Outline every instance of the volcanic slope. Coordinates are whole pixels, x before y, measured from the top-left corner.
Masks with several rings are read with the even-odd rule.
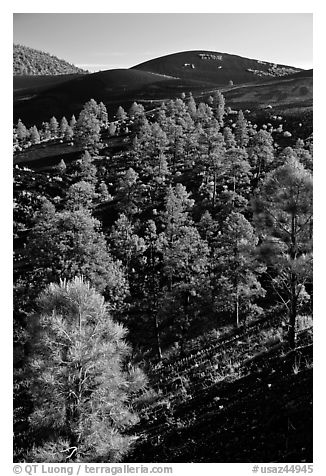
[[[197,51],[189,51],[172,54],[157,58],[134,66],[133,69],[169,75],[180,78],[212,82],[218,86],[228,85],[231,80],[235,85],[254,81],[259,81],[269,78],[273,78],[295,73],[301,69],[290,66],[275,64],[259,60],[251,59],[235,55],[217,52],[199,50]]]
[[[140,421],[135,429],[138,437],[134,450],[128,457],[128,461],[139,462],[270,462],[312,462],[312,338],[311,329],[300,331],[297,336],[296,348],[292,351],[283,337],[281,320],[276,317],[260,320],[248,326],[225,335],[205,345],[201,344],[179,358],[173,358],[148,373],[152,390],[139,413]]]
[[[62,76],[50,80],[31,82],[16,79],[16,90],[14,94],[14,121],[21,119],[28,126],[46,121],[53,115],[57,117],[77,115],[85,102],[92,98],[98,101],[103,101],[108,108],[110,119],[116,111],[119,105],[128,108],[133,101],[138,101],[151,108],[156,106],[159,102],[180,96],[182,92],[191,92],[198,98],[210,95],[218,88],[230,96],[231,103],[240,103],[258,107],[268,101],[268,91],[264,91],[263,95],[255,93],[255,87],[266,83],[266,90],[271,88],[274,81],[284,81],[301,73],[300,69],[274,65],[233,55],[227,55],[214,52],[198,52],[178,53],[150,61],[129,69],[119,69],[75,76],[66,81]],[[276,102],[279,96],[274,87],[273,92]],[[245,86],[251,87],[250,92],[241,88]],[[240,100],[244,92],[246,96],[245,101]],[[292,101],[289,91],[288,103]],[[309,87],[307,95],[312,97]],[[306,81],[306,77],[296,79]],[[228,84],[231,79],[234,85]],[[297,101],[296,94],[293,101]]]
[[[287,76],[279,78],[270,79],[254,84],[245,84],[233,87],[221,88],[227,104],[237,109],[246,109],[270,107],[284,111],[296,109],[312,109],[313,101],[313,84],[312,69]]]
[[[34,87],[17,92],[14,96],[14,117],[16,121],[19,117],[27,124],[38,123],[49,119],[49,114],[59,117],[79,113],[84,103],[93,97],[97,101],[102,101],[109,107],[110,114],[115,113],[118,105],[129,106],[134,100],[139,101],[163,100],[180,95],[184,91],[201,91],[212,89],[215,84],[202,81],[182,79],[150,72],[124,69],[116,69],[85,75],[81,75],[63,83],[55,85],[51,84],[46,89],[41,83]],[[114,108],[110,110],[110,105]]]

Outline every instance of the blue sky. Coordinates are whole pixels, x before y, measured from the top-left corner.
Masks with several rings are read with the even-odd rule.
[[[14,42],[45,51],[91,71],[118,68],[127,68],[152,58],[180,51],[198,49],[217,51],[305,68],[312,68],[312,14],[304,13],[192,13],[72,13],[14,13],[13,18],[13,34]]]

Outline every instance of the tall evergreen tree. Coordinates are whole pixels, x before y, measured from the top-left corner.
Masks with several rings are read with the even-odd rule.
[[[40,135],[38,130],[36,126],[34,125],[30,130],[30,139],[33,145],[34,144],[39,144],[40,142]]]
[[[17,137],[20,142],[22,142],[26,139],[27,135],[27,131],[26,127],[20,119],[19,118],[17,125],[16,134],[17,132]]]
[[[132,395],[146,387],[146,378],[139,369],[127,373],[122,366],[132,351],[125,341],[126,329],[113,321],[108,306],[100,294],[81,278],[75,278],[70,281],[61,281],[59,285],[51,283],[38,299],[39,310],[30,320],[30,336],[33,343],[32,356],[29,362],[33,383],[34,410],[30,418],[31,424],[35,431],[32,435],[34,446],[28,456],[35,462],[59,463],[66,462],[112,462],[119,461],[128,450],[133,437],[126,434],[125,430],[137,422],[137,415],[132,409]]]
[[[55,207],[46,200],[41,209],[35,216],[35,225],[27,241],[26,253],[30,269],[28,273],[31,293],[33,289],[37,292],[51,282],[55,282],[61,279],[71,279],[75,276],[84,276],[101,292],[120,305],[128,290],[126,281],[119,262],[115,262],[109,252],[105,237],[101,231],[99,221],[93,218],[88,210],[80,206],[74,207],[70,206],[62,211],[56,211]]]
[[[258,243],[258,239],[255,234],[254,229],[241,213],[231,212],[225,221],[222,229],[222,233],[215,242],[214,257],[215,279],[215,299],[217,310],[225,312],[231,312],[234,322],[237,326],[249,315],[252,308],[252,302],[260,296],[264,296],[265,292],[261,286],[257,278],[264,271],[264,267],[258,262],[256,248]]]
[[[248,128],[247,122],[245,118],[242,110],[240,110],[238,114],[234,133],[237,145],[241,148],[245,147],[247,146],[249,141]]]
[[[87,147],[95,151],[99,148],[101,139],[100,134],[100,121],[98,117],[99,113],[97,102],[93,99],[85,103],[78,117],[78,119],[74,127],[74,137],[77,144],[78,145],[85,148]]]
[[[255,213],[256,221],[264,239],[262,251],[271,272],[271,283],[288,311],[289,321],[289,341],[293,347],[295,343],[295,333],[297,316],[300,308],[300,301],[301,297],[307,297],[305,287],[312,280],[312,175],[308,172],[293,154],[285,164],[279,167],[267,175],[257,196],[255,204]]]
[[[221,127],[224,125],[225,105],[225,100],[223,95],[219,90],[215,90],[217,91],[214,91],[213,99],[213,103],[212,107],[214,114],[215,117],[219,123]]]
[[[59,128],[60,132],[60,136],[63,137],[65,136],[67,129],[69,125],[67,119],[63,116],[60,122],[60,126]]]
[[[248,148],[249,158],[251,165],[253,169],[254,177],[254,187],[257,187],[261,178],[265,175],[268,170],[268,167],[273,163],[274,159],[274,153],[273,140],[272,135],[268,132],[264,130],[259,130],[252,138]]]
[[[51,136],[52,138],[56,138],[58,136],[59,128],[59,124],[56,118],[57,117],[53,117],[55,116],[51,117],[49,125],[50,127]]]

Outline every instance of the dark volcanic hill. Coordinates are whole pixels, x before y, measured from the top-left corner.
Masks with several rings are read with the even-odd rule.
[[[118,105],[127,106],[134,101],[147,101],[167,99],[180,95],[184,91],[200,92],[214,88],[214,83],[210,83],[188,79],[180,79],[164,75],[130,69],[116,69],[91,74],[79,75],[67,81],[62,82],[63,76],[56,84],[50,83],[46,88],[42,82],[37,84],[34,80],[29,85],[27,80],[20,81],[15,77],[14,84],[14,120],[21,118],[27,124],[38,123],[49,119],[49,114],[59,116],[79,113],[84,103],[92,98],[98,101],[103,101],[108,107],[111,113],[115,113]]]
[[[87,72],[71,64],[66,61],[44,52],[28,47],[21,45],[17,45],[13,44],[13,75],[51,75],[74,74],[86,73]]]
[[[179,78],[205,81],[214,83],[217,85],[225,85],[232,81],[235,85],[248,82],[257,81],[268,78],[273,78],[299,72],[299,68],[283,65],[275,64],[267,62],[224,53],[209,51],[197,50],[199,51],[189,51],[172,54],[157,58],[140,64],[133,67],[134,69],[173,76]]]
[[[198,100],[207,97],[218,88],[225,94],[229,106],[248,108],[258,108],[271,103],[275,105],[280,101],[285,104],[309,107],[312,102],[312,80],[310,73],[296,68],[268,63],[232,55],[213,52],[192,51],[170,55],[147,62],[129,69],[108,70],[90,74],[43,76],[14,76],[14,122],[21,118],[26,125],[31,126],[48,120],[53,114],[57,117],[77,115],[85,102],[92,98],[98,101],[103,101],[108,108],[110,118],[115,113],[119,105],[128,108],[134,100],[150,107],[156,107],[160,101],[167,101],[172,98],[179,97],[182,92],[187,93],[191,91]],[[230,85],[230,79],[234,84]]]

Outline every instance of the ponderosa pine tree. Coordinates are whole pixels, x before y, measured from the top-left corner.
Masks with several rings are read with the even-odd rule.
[[[209,123],[213,116],[213,112],[211,107],[210,107],[206,104],[202,102],[198,105],[197,109],[196,122],[199,123],[204,127],[206,127]]]
[[[112,301],[120,305],[128,292],[128,286],[120,262],[114,260],[109,252],[107,243],[101,230],[99,221],[93,218],[89,210],[82,207],[75,209],[64,209],[58,212],[51,203],[45,199],[40,211],[36,213],[34,227],[29,236],[26,247],[26,255],[30,268],[28,272],[31,294],[33,290],[37,292],[51,282],[56,282],[60,279],[71,279],[76,276],[83,276],[90,281],[92,285]]]
[[[233,133],[231,129],[232,128],[226,127],[223,130],[223,135],[226,149],[236,147],[237,144]]]
[[[75,210],[86,209],[90,210],[92,208],[93,202],[97,197],[94,184],[82,180],[71,185],[68,189],[66,195],[66,199],[65,208],[68,210]]]
[[[47,141],[51,139],[52,135],[51,136],[50,124],[47,122],[45,122],[41,125],[43,125],[42,134],[42,139]]]
[[[98,194],[100,202],[106,202],[112,200],[112,197],[109,192],[106,184],[103,180],[99,185],[98,190]]]
[[[32,144],[39,144],[40,142],[40,137],[39,132],[36,126],[34,125],[35,126],[31,127],[29,133]]]
[[[281,299],[288,312],[289,318],[289,340],[291,345],[295,346],[295,333],[297,316],[300,306],[300,299],[308,297],[304,286],[312,280],[312,211],[313,185],[311,173],[305,169],[294,154],[284,164],[267,175],[257,195],[255,203],[255,214],[257,227],[260,231],[264,240],[262,247],[262,252],[270,271],[270,276],[272,284],[277,294]]]
[[[189,93],[189,97],[187,101],[186,100],[187,110],[193,120],[195,120],[197,115],[197,108],[196,103],[193,97],[192,93]]]
[[[93,162],[92,156],[87,150],[82,154],[81,158],[76,161],[75,166],[75,170],[74,177],[79,181],[85,181],[95,185],[97,181],[97,169]]]
[[[235,124],[235,130],[234,134],[237,145],[241,148],[243,148],[247,146],[249,141],[248,128],[247,122],[245,118],[242,110],[240,110],[238,114],[236,123]]]
[[[169,187],[165,201],[164,226],[164,232],[159,235],[160,243],[159,247],[163,257],[163,267],[162,272],[166,282],[165,292],[161,302],[161,309],[159,313],[159,320],[167,322],[174,318],[174,339],[179,339],[200,314],[199,305],[207,287],[208,257],[208,247],[206,242],[202,239],[189,216],[188,211],[193,205],[194,201],[189,198],[189,194],[183,185],[177,183],[176,187]]]
[[[71,119],[70,120],[69,124],[72,129],[74,129],[75,126],[77,121],[76,120],[75,115],[72,115]]]
[[[139,174],[132,168],[130,168],[123,173],[122,172],[119,182],[118,190],[119,206],[120,211],[125,214],[128,218],[137,213],[139,209],[139,201],[140,197],[139,184]]]
[[[22,142],[26,139],[27,135],[27,131],[26,127],[23,122],[19,119],[17,125],[16,133],[17,135],[18,141]]]
[[[248,204],[250,192],[251,167],[248,160],[248,156],[245,149],[233,148],[229,148],[225,153],[223,162],[220,168],[220,182],[222,185],[224,190],[220,192],[219,197],[221,203],[223,203],[223,213],[234,211],[244,212]]]
[[[113,255],[123,263],[127,270],[128,276],[131,274],[132,270],[139,260],[145,250],[145,245],[144,240],[135,233],[135,228],[126,215],[121,214],[115,223],[110,234],[110,249]]]
[[[32,449],[25,458],[34,462],[51,463],[76,462],[117,462],[126,454],[134,437],[126,434],[126,430],[137,422],[137,415],[132,409],[132,395],[144,389],[147,383],[144,374],[137,368],[128,372],[124,371],[124,362],[129,358],[131,351],[125,340],[126,332],[122,325],[114,322],[104,298],[82,278],[75,278],[69,281],[64,280],[57,284],[50,284],[40,296],[38,303],[38,311],[30,318],[29,331],[32,344],[32,350],[29,365],[33,383],[34,410],[29,420],[34,431],[30,435],[34,444]]]
[[[107,127],[108,123],[108,114],[107,109],[104,103],[102,102],[101,101],[98,105],[98,111],[97,116],[100,122],[101,126],[106,127]]]
[[[313,171],[313,161],[312,154],[309,150],[305,145],[304,141],[302,139],[298,139],[296,142],[294,149],[296,155],[305,168],[311,172]]]
[[[98,106],[95,100],[91,98],[91,100],[84,104],[83,108],[80,113],[77,121],[74,127],[74,138],[77,144],[82,147],[95,151],[99,148],[101,139],[100,134],[100,127],[101,123],[98,117],[99,113]]]
[[[116,119],[119,121],[124,122],[127,118],[128,116],[126,112],[122,106],[119,106],[116,113]]]
[[[67,167],[65,162],[62,158],[56,167],[57,172],[61,175],[63,175],[66,171]]]
[[[219,90],[215,90],[213,96],[213,103],[212,107],[214,114],[215,117],[219,123],[222,128],[224,124],[225,106],[225,100],[223,95]]]
[[[73,138],[74,134],[72,127],[68,125],[66,129],[64,134],[64,138],[66,141],[70,141]]]
[[[65,116],[63,116],[60,122],[60,126],[59,129],[60,133],[60,137],[64,137],[66,133],[67,129],[69,125],[67,120]]]
[[[274,154],[273,139],[272,135],[268,132],[264,130],[259,130],[251,139],[248,149],[249,160],[251,164],[253,170],[254,178],[254,188],[258,186],[260,180],[265,174],[268,170],[268,166],[272,164],[274,160]]]
[[[245,320],[250,313],[253,301],[259,297],[264,296],[265,292],[261,286],[257,278],[263,272],[265,268],[258,260],[257,248],[258,240],[251,224],[247,221],[243,215],[237,212],[231,212],[225,221],[221,233],[216,240],[213,252],[213,267],[215,275],[214,281],[215,299],[216,307],[218,312],[223,311],[232,315],[234,324],[239,325],[241,321]]]
[[[52,138],[56,138],[58,136],[59,128],[59,124],[55,116],[52,116],[50,120],[49,126],[50,128],[51,136]]]
[[[146,261],[145,273],[143,273],[143,282],[141,283],[143,295],[141,304],[139,305],[145,310],[145,319],[148,318],[149,322],[153,322],[153,331],[156,353],[159,360],[162,360],[162,348],[161,325],[159,318],[159,310],[163,287],[162,280],[162,259],[161,244],[156,225],[153,220],[148,220],[146,224],[144,236],[144,241],[146,249],[144,256]]]

